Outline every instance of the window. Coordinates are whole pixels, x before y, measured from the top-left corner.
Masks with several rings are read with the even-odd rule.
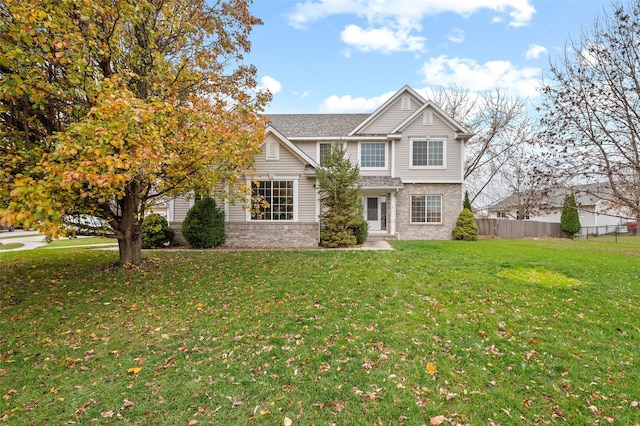
[[[445,158],[445,140],[433,140],[430,139],[426,140],[411,140],[411,167],[422,168],[434,167],[441,168],[445,166],[444,160]]]
[[[411,223],[442,223],[442,195],[420,195],[420,196],[411,196]]]
[[[386,143],[360,143],[360,166],[363,168],[377,168],[382,169],[386,168]]]
[[[319,153],[318,160],[319,158],[319,163],[321,166],[325,165],[325,160],[330,153],[330,152],[332,148],[332,144],[330,143],[320,143],[319,146]]]
[[[289,180],[287,181],[266,180],[252,183],[252,203],[251,220],[263,220],[267,221],[286,220],[290,221],[294,220],[294,181]]]
[[[321,166],[325,166],[327,156],[329,155],[332,149],[337,148],[342,148],[345,152],[346,156],[346,145],[342,142],[320,142],[318,145],[318,161]]]

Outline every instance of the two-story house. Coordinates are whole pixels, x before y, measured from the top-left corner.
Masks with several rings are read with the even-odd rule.
[[[230,247],[316,247],[319,243],[319,218],[320,206],[316,184],[315,169],[322,166],[322,157],[333,144],[346,144],[347,154],[360,168],[364,216],[369,225],[369,235],[402,240],[431,239],[451,239],[451,233],[461,209],[465,141],[473,136],[435,105],[422,97],[406,85],[372,114],[280,114],[268,115],[270,122],[261,154],[256,158],[255,170],[245,176],[247,186],[252,187],[252,197],[234,203],[224,202],[227,236],[226,245]],[[168,202],[166,214],[173,227],[179,228],[193,202],[193,197],[181,197]],[[253,209],[248,208],[252,198],[259,197],[266,202]]]

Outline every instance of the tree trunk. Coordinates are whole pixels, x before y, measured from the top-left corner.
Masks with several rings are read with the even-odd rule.
[[[122,210],[122,214],[116,235],[117,235],[119,247],[119,264],[123,265],[128,263],[138,265],[142,263],[142,257],[141,253],[142,245],[141,222],[145,212],[141,210],[139,195],[140,189],[137,183],[134,181],[127,184],[125,194],[119,203]]]
[[[141,250],[142,246],[142,239],[140,233],[129,233],[125,232],[123,238],[118,240],[119,250],[119,258],[118,265],[132,264],[137,265],[141,264],[142,260]]]

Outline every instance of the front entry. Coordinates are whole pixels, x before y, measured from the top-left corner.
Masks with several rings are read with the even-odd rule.
[[[368,226],[369,231],[377,231],[386,230],[386,196],[365,196],[365,216]]]

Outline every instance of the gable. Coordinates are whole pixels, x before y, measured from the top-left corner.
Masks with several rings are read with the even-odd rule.
[[[350,133],[350,136],[359,135],[387,135],[401,122],[410,116],[427,101],[409,87],[405,86],[396,93]]]
[[[444,126],[451,131],[456,133],[456,139],[460,139],[464,140],[469,139],[472,135],[459,123],[445,113],[431,101],[426,101],[421,107],[417,109],[409,116],[390,131],[393,134],[402,132],[408,127],[418,123],[423,126]]]

